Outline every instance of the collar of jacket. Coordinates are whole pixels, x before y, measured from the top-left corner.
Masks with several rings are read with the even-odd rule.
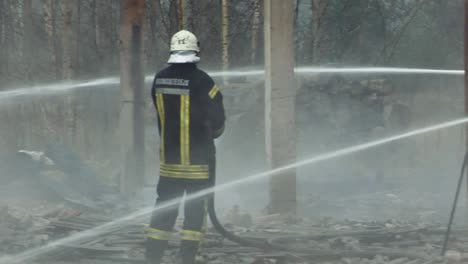
[[[189,53],[174,53],[170,55],[168,62],[170,64],[176,64],[193,63],[197,63],[201,60],[200,59],[195,52],[191,52]]]
[[[173,64],[170,64],[171,69],[172,68],[187,69],[197,68],[197,65],[194,63],[177,63]]]

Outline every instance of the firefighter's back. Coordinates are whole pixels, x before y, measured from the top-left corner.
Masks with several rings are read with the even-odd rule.
[[[210,88],[214,86],[213,80],[204,72],[196,67],[195,64],[174,64],[157,73],[154,83],[153,88],[159,118],[161,142],[161,164],[188,166],[187,170],[198,170],[194,165],[208,165],[215,154],[214,147],[213,138],[209,122],[208,114],[206,109],[207,101],[209,97],[204,95],[209,93]],[[160,175],[164,176],[164,172]]]

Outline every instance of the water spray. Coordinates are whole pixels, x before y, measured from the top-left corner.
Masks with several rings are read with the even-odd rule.
[[[119,78],[113,77],[103,78],[89,81],[81,82],[64,82],[56,84],[42,85],[34,86],[2,91],[0,91],[0,100],[10,99],[16,97],[28,95],[40,95],[55,94],[75,90],[81,88],[97,87],[101,86],[110,85],[115,85],[120,83]]]
[[[408,68],[388,67],[348,67],[344,68],[334,67],[295,67],[295,73],[300,75],[309,74],[401,74],[444,75],[463,75],[465,71],[461,70],[429,69]],[[0,100],[8,99],[15,97],[29,95],[34,95],[53,94],[70,91],[81,88],[102,86],[109,85],[116,85],[120,83],[120,77],[108,77],[82,82],[64,82],[56,84],[42,85],[28,87],[24,87],[10,90],[0,91]],[[209,75],[213,77],[235,77],[258,76],[264,76],[264,70],[260,69],[254,69],[256,70],[234,71],[216,71],[208,72]],[[145,77],[145,82],[150,83],[153,81],[154,75],[149,75]]]
[[[393,67],[345,67],[341,68],[337,67],[309,67],[298,67],[294,70],[296,74],[411,74],[434,75],[464,75],[464,70],[456,70],[434,69],[405,68]],[[264,70],[247,70],[245,71],[227,71],[209,72],[210,76],[217,77],[234,77],[253,76],[264,75]]]
[[[262,179],[267,177],[278,176],[285,172],[302,166],[309,165],[359,152],[365,150],[392,142],[403,139],[435,131],[468,123],[468,118],[463,118],[414,130],[401,134],[345,148],[315,156],[304,160],[281,167],[268,171],[249,176],[245,178],[218,185],[187,196],[185,200],[191,200],[212,195],[217,191],[225,190]],[[79,241],[88,238],[104,234],[116,226],[123,225],[127,222],[136,218],[145,216],[155,211],[161,210],[177,204],[179,200],[175,199],[154,207],[147,207],[119,219],[70,236],[55,241],[34,249],[28,250],[22,253],[16,255],[0,257],[0,263],[5,264],[18,264],[45,254],[55,249],[60,246]]]

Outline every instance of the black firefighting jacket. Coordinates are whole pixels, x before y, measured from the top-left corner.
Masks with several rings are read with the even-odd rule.
[[[160,136],[160,176],[165,177],[184,179],[209,179],[209,165],[214,159],[215,152],[214,139],[220,136],[224,129],[225,116],[221,92],[212,79],[203,71],[198,69],[195,64],[189,63],[187,64],[173,64],[156,74],[153,84],[151,93],[158,116],[158,124]]]

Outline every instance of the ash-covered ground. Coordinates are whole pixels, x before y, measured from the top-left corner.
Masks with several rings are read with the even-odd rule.
[[[453,193],[441,193],[431,188],[415,188],[413,184],[397,185],[387,179],[386,183],[368,182],[358,182],[343,184],[354,191],[345,192],[336,186],[344,186],[332,181],[325,183],[316,182],[311,191],[315,190],[316,195],[304,195],[300,197],[300,204],[297,216],[268,215],[264,211],[253,209],[261,206],[262,196],[247,193],[241,198],[232,199],[238,191],[218,194],[218,211],[223,224],[238,235],[265,240],[275,246],[270,249],[259,249],[236,244],[225,239],[209,226],[199,258],[202,263],[243,263],[248,264],[263,263],[456,263],[466,261],[465,251],[468,245],[468,229],[464,228],[464,208],[461,204],[458,213],[459,217],[449,244],[449,257],[439,258],[443,241],[446,221],[450,206],[445,202],[453,198]],[[12,180],[0,187],[0,254],[13,256],[38,247],[42,247],[55,240],[71,236],[117,219],[151,203],[154,198],[152,187],[147,188],[143,194],[130,199],[111,192],[97,198],[92,198],[77,191],[72,195],[50,191],[52,178],[57,182],[63,181],[63,174],[50,170],[41,174],[41,180],[36,182],[22,178]],[[62,244],[34,258],[22,259],[20,263],[47,263],[58,264],[87,263],[143,263],[145,228],[149,219],[147,215],[121,224],[94,236]],[[178,263],[178,239],[177,232],[180,228],[179,220],[164,263]],[[251,201],[259,196],[259,205],[250,207],[242,203],[243,198]],[[240,203],[233,206],[233,200]]]

